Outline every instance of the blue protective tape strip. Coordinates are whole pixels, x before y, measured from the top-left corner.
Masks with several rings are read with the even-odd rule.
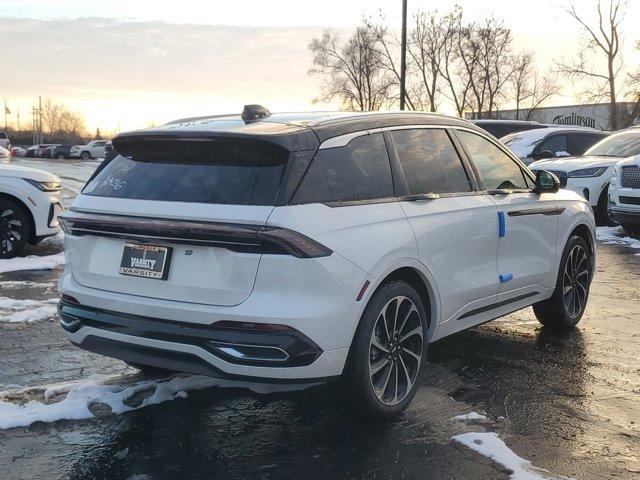
[[[511,273],[503,273],[505,274],[500,274],[499,277],[501,283],[505,283],[513,279],[513,274]]]
[[[498,212],[499,228],[499,237],[502,238],[506,236],[506,222],[505,213],[503,212]]]

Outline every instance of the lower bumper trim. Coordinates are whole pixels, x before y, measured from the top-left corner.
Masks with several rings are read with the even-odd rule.
[[[130,364],[146,365],[177,372],[208,376],[222,379],[240,381],[248,381],[254,383],[281,384],[315,384],[332,380],[335,377],[328,377],[304,379],[289,379],[254,377],[249,376],[228,374],[215,367],[196,355],[183,352],[172,351],[123,342],[99,336],[89,335],[81,343],[71,342],[75,345],[85,350],[98,354],[118,359]]]
[[[625,224],[640,224],[640,212],[632,212],[610,209],[609,214],[616,222]]]

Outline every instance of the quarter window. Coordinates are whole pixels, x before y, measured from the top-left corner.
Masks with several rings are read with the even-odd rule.
[[[364,135],[354,138],[346,146],[319,150],[306,173],[298,190],[294,196],[292,203],[317,203],[336,201],[353,201],[392,197],[394,192],[390,166],[385,142],[381,132],[370,135]]]
[[[392,134],[401,165],[409,187],[410,194],[467,192],[472,189],[461,161],[446,131],[439,129],[394,130]]]
[[[521,169],[511,158],[495,145],[479,135],[465,131],[458,131],[457,133],[466,148],[482,179],[487,190],[502,189],[525,189],[530,188],[529,183]]]

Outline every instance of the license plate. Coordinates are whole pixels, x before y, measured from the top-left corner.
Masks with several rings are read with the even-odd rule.
[[[121,263],[119,270],[120,274],[125,275],[165,280],[167,279],[172,250],[170,247],[157,246],[140,244],[125,243]]]

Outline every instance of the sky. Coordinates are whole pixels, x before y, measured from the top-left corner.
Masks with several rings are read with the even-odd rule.
[[[5,99],[12,113],[8,120],[15,124],[19,110],[22,125],[30,123],[30,111],[39,96],[50,98],[83,114],[90,129],[100,128],[104,132],[135,129],[181,117],[241,111],[243,104],[261,103],[273,111],[330,110],[338,106],[312,103],[319,93],[319,79],[307,74],[312,62],[307,43],[328,27],[345,33],[358,24],[364,15],[376,16],[381,9],[389,25],[400,25],[400,0],[328,0],[309,2],[284,0],[182,1],[139,0],[0,0],[0,54],[3,66],[0,70],[0,99]],[[551,69],[556,58],[573,56],[581,43],[578,28],[564,11],[568,0],[457,0],[408,0],[410,16],[416,9],[445,11],[456,3],[462,4],[467,20],[479,19],[492,13],[503,19],[513,31],[516,48],[535,50],[539,70]],[[640,62],[634,47],[640,36],[636,26],[640,20],[640,0],[630,0],[624,22],[626,33],[625,54],[634,69]],[[570,86],[553,101],[557,104],[573,103],[575,91]],[[576,4],[590,17],[594,0],[580,0]],[[452,107],[442,104],[443,113],[452,113]]]

